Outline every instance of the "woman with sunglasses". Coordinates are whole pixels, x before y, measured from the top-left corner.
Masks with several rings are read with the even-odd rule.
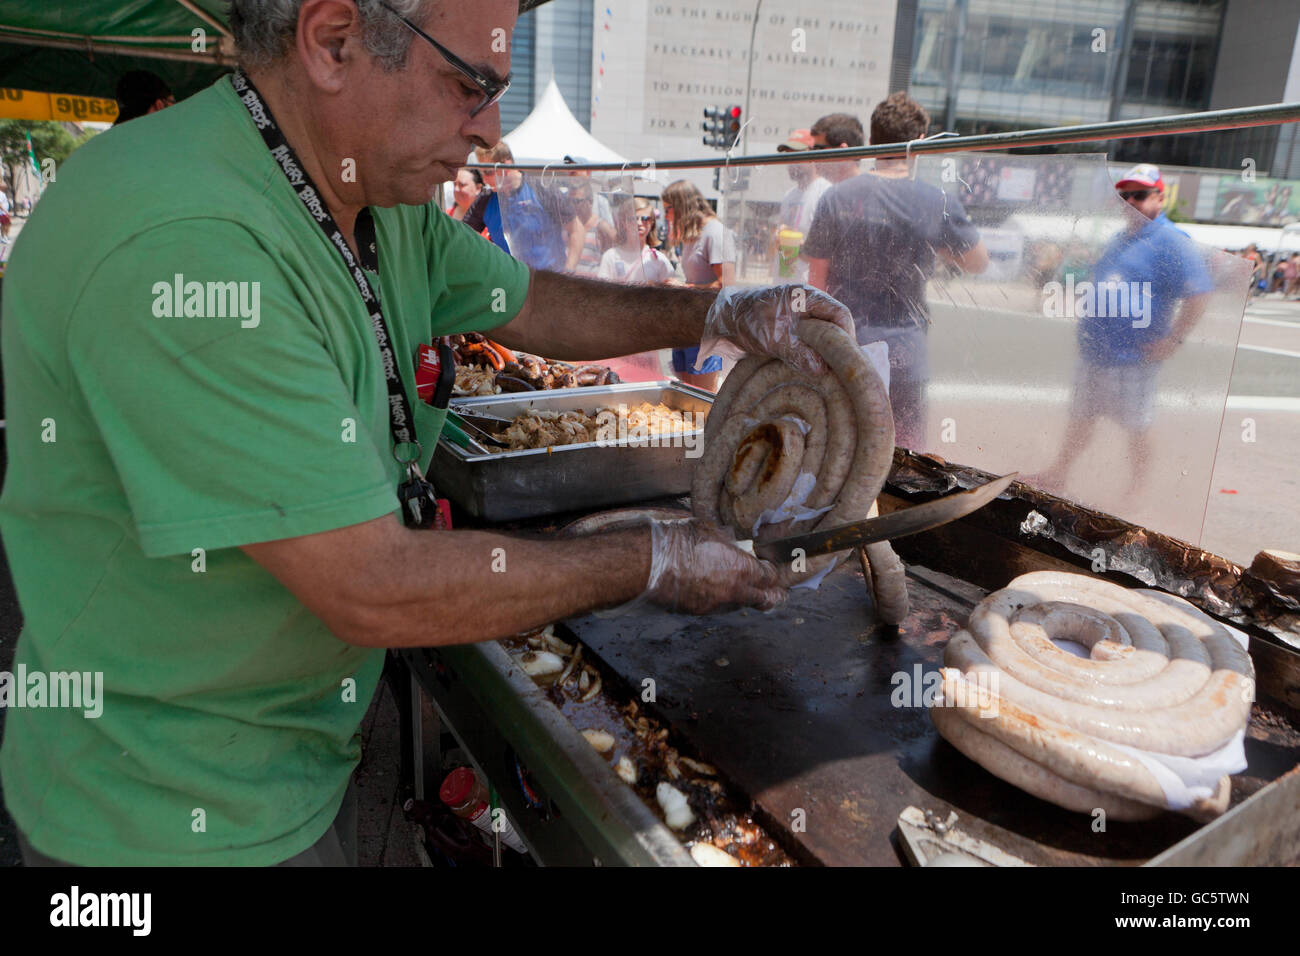
[[[602,280],[628,285],[664,285],[674,276],[674,268],[664,255],[648,243],[654,235],[654,209],[649,200],[619,195],[612,201],[612,215],[617,233],[617,244],[606,251],[600,261],[597,277]],[[660,351],[647,351],[600,360],[594,364],[609,366],[623,382],[659,381],[665,377]]]
[[[639,197],[633,201],[624,196],[614,202],[614,214],[617,231],[618,244],[606,251],[600,260],[598,278],[629,284],[662,284],[673,276],[673,267],[666,257],[649,243],[654,233],[655,214],[650,201]]]
[[[679,180],[666,187],[662,195],[669,231],[669,242],[681,244],[681,267],[687,285],[702,288],[720,288],[734,283],[737,258],[735,236],[718,218],[707,201],[694,184],[686,180]],[[682,382],[715,391],[722,364],[718,356],[710,356],[702,367],[696,367],[699,348],[673,349],[673,368]]]

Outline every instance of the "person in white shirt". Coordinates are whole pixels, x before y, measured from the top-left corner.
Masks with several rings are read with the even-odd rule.
[[[800,240],[808,235],[819,200],[832,183],[821,176],[816,165],[800,163],[787,166],[789,178],[796,183],[781,200],[773,268],[774,281],[807,283],[808,277],[808,263],[798,257],[800,241],[792,243],[793,251],[786,272],[782,272],[782,260],[780,254],[781,232],[798,233]],[[809,130],[801,129],[792,132],[788,140],[777,147],[778,152],[796,152],[814,149],[814,140]]]
[[[673,268],[665,256],[649,245],[649,238],[654,228],[654,211],[650,202],[642,197],[631,201],[627,196],[614,199],[613,211],[618,239],[617,244],[606,251],[601,258],[597,275],[601,279],[627,284],[661,284],[673,276]]]
[[[9,198],[6,190],[0,186],[0,243],[6,244],[10,242],[11,214],[11,207]]]
[[[653,246],[658,241],[655,232],[655,209],[649,200],[624,196],[614,197],[611,207],[618,243],[606,251],[601,258],[597,275],[599,279],[627,285],[663,285],[674,276],[674,269],[668,259]],[[645,382],[662,380],[665,376],[661,355],[657,350],[604,359],[594,363],[610,367],[622,382]]]

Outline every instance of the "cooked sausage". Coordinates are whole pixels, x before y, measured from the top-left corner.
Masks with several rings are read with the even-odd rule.
[[[873,596],[880,620],[890,624],[899,624],[905,619],[910,610],[907,590],[905,566],[887,542],[878,542],[865,546],[864,556],[870,568]],[[877,517],[878,507],[873,503],[868,517]]]
[[[763,512],[785,501],[799,476],[805,447],[803,432],[793,420],[779,419],[774,421],[764,421],[751,430],[739,444],[726,480],[744,470],[745,483],[737,487],[727,486],[733,497],[733,518],[735,526],[752,529]]]
[[[540,357],[526,353],[516,351],[515,355],[519,364],[523,367],[528,378],[540,380],[546,369],[545,363]]]
[[[1230,740],[1248,718],[1254,669],[1248,656],[1216,621],[1155,599],[1085,575],[1037,572],[1016,578],[1008,587],[989,596],[971,613],[967,638],[956,637],[946,650],[945,661],[965,672],[973,668],[998,671],[1002,696],[1023,707],[1100,738],[1165,754],[1197,756],[1212,752]],[[1042,603],[1051,604],[1059,622],[1070,620],[1069,607],[1083,605],[1069,629],[1054,635],[1087,643],[1099,612],[1115,620],[1118,639],[1107,642],[1136,648],[1107,660],[1080,661],[1054,645],[1043,625],[1053,620],[1031,612]],[[1153,673],[1152,658],[1166,664]],[[1025,644],[1034,646],[1039,657],[1025,652]]]
[[[888,395],[877,374],[851,337],[830,322],[807,320],[799,323],[797,335],[823,358],[829,370],[814,376],[802,374],[779,361],[749,356],[734,368],[716,397],[705,424],[705,453],[697,464],[692,486],[692,506],[697,517],[731,526],[739,536],[766,539],[863,520],[871,508],[892,463],[894,434]],[[877,609],[882,619],[896,624],[907,614],[907,598],[902,566],[886,542],[868,551],[877,584]],[[781,507],[802,475],[812,476],[812,490],[802,502],[803,508],[830,510],[818,518],[753,527],[760,514]],[[790,583],[819,572],[834,558],[829,556],[808,561],[806,571],[796,573],[788,563],[781,570]]]
[[[537,390],[535,386],[526,380],[498,373],[495,378],[495,383],[500,387],[503,392],[520,392]]]
[[[1103,809],[1109,818],[1119,821],[1133,821],[1150,819],[1161,814],[1161,808],[1155,805],[1113,795],[1062,777],[1046,767],[1024,756],[966,719],[963,710],[952,704],[930,708],[930,713],[940,734],[964,754],[996,776],[1033,795],[1067,809],[1089,814],[1096,808]]]
[[[1185,603],[1133,591],[1085,575],[1037,572],[1016,577],[1006,588],[988,596],[972,613],[967,629],[956,634],[946,649],[942,702],[931,713],[943,737],[1000,777],[1067,808],[1091,810],[1095,792],[1158,807],[1168,806],[1164,791],[1145,766],[1112,743],[1179,757],[1203,756],[1224,746],[1246,726],[1253,697],[1253,666],[1248,655],[1216,621]],[[1224,777],[1213,796],[1184,811],[1202,818],[1226,810],[1228,786]],[[1053,644],[1052,639],[1076,641],[1091,651],[1088,660],[1077,658]],[[994,692],[994,707],[974,703],[976,686]],[[1085,788],[1086,795],[1077,794],[1067,784]]]

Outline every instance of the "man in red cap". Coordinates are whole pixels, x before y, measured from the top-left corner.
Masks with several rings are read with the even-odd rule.
[[[1144,218],[1131,217],[1129,227],[1112,240],[1093,268],[1092,282],[1080,291],[1078,339],[1080,349],[1067,434],[1056,460],[1036,483],[1049,490],[1063,485],[1073,460],[1087,447],[1099,417],[1111,417],[1129,432],[1133,474],[1129,494],[1137,493],[1144,481],[1150,455],[1149,436],[1159,364],[1174,354],[1203,314],[1213,285],[1200,250],[1161,212],[1165,194],[1163,177],[1156,165],[1138,164],[1115,184],[1120,198]]]
[[[794,184],[781,200],[777,236],[778,252],[774,268],[774,280],[806,282],[808,277],[808,263],[798,258],[803,239],[807,235],[819,201],[831,183],[820,175],[817,165],[810,163],[796,163],[787,166],[788,175]],[[777,147],[778,152],[802,152],[814,149],[814,139],[809,129],[793,130],[788,140]]]

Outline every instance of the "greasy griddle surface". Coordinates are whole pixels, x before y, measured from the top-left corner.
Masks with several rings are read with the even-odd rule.
[[[943,592],[909,576],[912,611],[899,637],[888,638],[875,631],[860,569],[838,568],[816,592],[796,590],[787,604],[769,616],[748,610],[705,618],[649,613],[617,618],[586,617],[569,622],[575,633],[639,694],[652,678],[657,702],[643,706],[656,711],[754,799],[767,825],[827,865],[895,865],[901,863],[895,831],[898,814],[910,804],[945,815],[952,809],[959,814],[958,828],[1038,865],[1137,864],[1145,861],[1196,830],[1196,822],[1174,813],[1143,823],[1108,822],[1104,832],[1094,832],[1092,817],[1059,809],[997,779],[939,738],[923,707],[894,707],[892,675],[939,668],[944,644],[963,623],[981,592],[951,578]],[[1256,710],[1247,740],[1248,773],[1234,778],[1234,805],[1300,761],[1300,734],[1285,718]],[[792,825],[802,817],[806,830],[797,833]]]

